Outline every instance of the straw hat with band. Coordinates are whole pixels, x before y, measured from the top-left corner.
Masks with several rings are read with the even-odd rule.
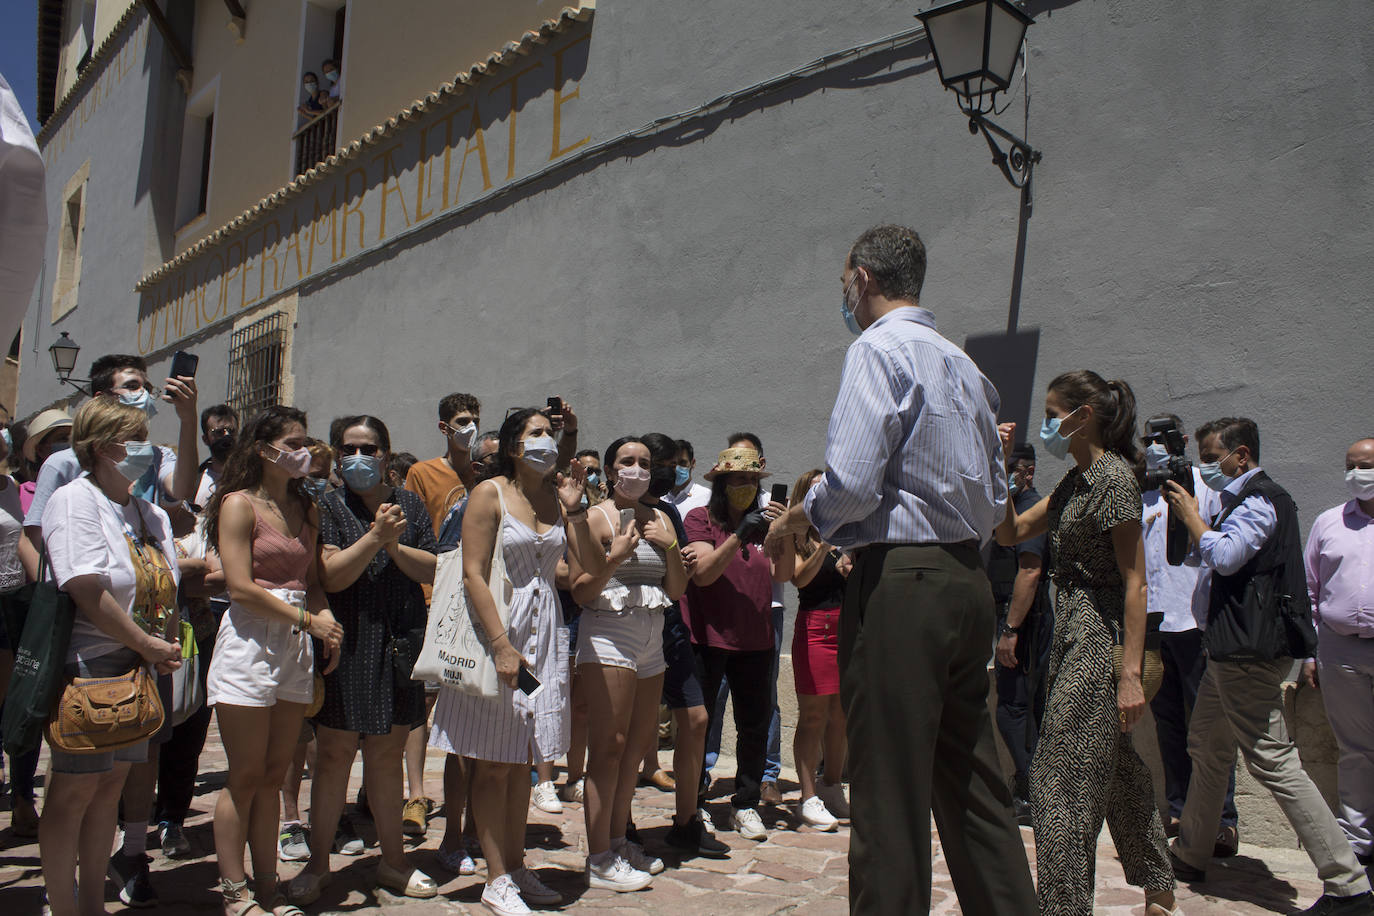
[[[712,481],[717,475],[733,473],[748,473],[757,475],[761,479],[772,475],[764,470],[760,454],[757,450],[750,448],[727,448],[720,453],[714,466],[703,477],[708,481]]]
[[[39,413],[29,425],[27,433],[27,438],[23,446],[23,454],[25,459],[30,462],[36,462],[36,449],[46,435],[57,429],[71,427],[73,422],[71,417],[63,410],[55,408],[49,408]]]

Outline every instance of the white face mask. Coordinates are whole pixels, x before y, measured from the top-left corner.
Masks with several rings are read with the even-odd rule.
[[[1348,488],[1353,497],[1358,500],[1369,500],[1374,499],[1374,469],[1365,469],[1357,468],[1346,471],[1345,480]]]
[[[449,426],[448,437],[459,450],[468,451],[477,433],[477,428],[474,422],[470,422],[466,425],[461,427]]]
[[[552,436],[544,435],[524,440],[522,459],[533,469],[542,474],[546,474],[556,466],[558,454],[556,445]]]

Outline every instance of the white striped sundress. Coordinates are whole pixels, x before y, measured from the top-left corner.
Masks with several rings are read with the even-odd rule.
[[[506,569],[514,590],[509,605],[509,638],[513,646],[532,663],[534,675],[545,687],[534,701],[502,682],[497,697],[485,698],[442,688],[436,706],[429,744],[446,752],[493,762],[516,764],[553,761],[567,753],[570,737],[570,692],[568,630],[563,625],[555,584],[556,568],[566,549],[566,537],[562,524],[541,534],[504,512],[501,527]]]

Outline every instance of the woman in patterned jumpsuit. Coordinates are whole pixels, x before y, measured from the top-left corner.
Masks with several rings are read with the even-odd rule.
[[[995,535],[1005,547],[1048,531],[1056,588],[1054,639],[1048,669],[1048,701],[1029,777],[1035,834],[1039,900],[1043,916],[1089,916],[1093,911],[1095,851],[1104,817],[1120,855],[1127,880],[1145,890],[1147,916],[1175,915],[1174,879],[1148,770],[1134,748],[1130,733],[1144,713],[1146,699],[1142,682],[1146,604],[1144,556],[1141,535],[1142,498],[1133,466],[1137,461],[1134,397],[1128,385],[1085,370],[1060,375],[1048,387],[1041,438],[1047,450],[1061,458],[1071,455],[1075,464],[1049,497],[1018,517],[1011,500]],[[1123,645],[1122,671],[1114,672],[1113,645]],[[1004,448],[1010,449],[1015,425],[1002,426]]]

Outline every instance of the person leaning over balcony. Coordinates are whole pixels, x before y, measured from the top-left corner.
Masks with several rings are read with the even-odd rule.
[[[1317,676],[1329,722],[1340,751],[1338,767],[1339,822],[1359,862],[1368,870],[1374,855],[1374,436],[1357,441],[1347,450],[1345,479],[1352,499],[1321,514],[1313,525],[1305,553],[1306,577],[1318,634],[1317,662],[1307,661],[1304,671],[1315,685]]]
[[[206,513],[207,543],[219,554],[231,603],[221,621],[207,680],[206,703],[213,706],[227,759],[227,782],[215,805],[214,833],[225,916],[250,916],[273,905],[277,897],[278,794],[298,740],[306,708],[314,697],[316,664],[311,636],[321,642],[327,663],[325,675],[336,665],[345,633],[328,608],[320,579],[318,552],[319,513],[302,483],[311,466],[304,412],[278,405],[257,413],[238,438]],[[243,865],[245,843],[251,848],[254,890],[250,892]],[[300,911],[282,906],[278,916]]]
[[[326,108],[324,100],[328,95],[320,89],[318,78],[315,73],[307,71],[302,78],[303,101],[298,105],[298,112],[306,122],[312,120],[321,114]]]
[[[341,93],[341,74],[338,62],[332,58],[324,60],[321,65],[321,70],[326,81],[326,85],[322,89],[319,95],[319,100],[325,110],[340,105],[342,100]]]
[[[437,895],[436,883],[405,860],[401,808],[402,760],[408,734],[426,722],[424,685],[409,678],[424,637],[426,610],[420,582],[433,582],[435,541],[431,522],[418,495],[387,482],[383,474],[391,456],[389,431],[380,419],[364,415],[351,417],[333,443],[345,485],[320,499],[322,579],[332,609],[350,634],[337,669],[325,677],[324,703],[316,716],[317,764],[312,776],[311,821],[320,838],[331,836],[344,806],[348,780],[361,738],[368,798],[382,854],[378,866],[376,884],[404,897],[428,898]],[[289,894],[295,903],[312,903],[329,881],[329,845],[316,840],[309,865],[290,882]]]
[[[1144,889],[1147,916],[1175,913],[1174,875],[1170,867],[1163,824],[1154,799],[1151,775],[1133,745],[1130,733],[1143,716],[1148,700],[1143,682],[1147,595],[1141,523],[1142,499],[1134,468],[1139,459],[1135,438],[1135,399],[1128,384],[1084,370],[1059,375],[1049,384],[1040,438],[1047,451],[1059,460],[1071,455],[1075,463],[1050,495],[1020,514],[1010,500],[996,534],[999,545],[1008,546],[1048,532],[1053,579],[1057,588],[1046,707],[1029,775],[1041,913],[1045,916],[1077,916],[1092,913],[1096,840],[1105,817],[1129,883]],[[1003,445],[1010,451],[1015,425],[1002,425]],[[1113,655],[1119,645],[1122,662],[1117,672]]]
[[[54,493],[46,503],[42,525],[55,581],[72,599],[77,610],[66,661],[68,676],[99,677],[127,675],[140,665],[168,674],[181,666],[180,644],[168,636],[179,628],[176,611],[178,570],[170,523],[165,511],[130,493],[131,485],[141,477],[157,450],[147,441],[147,416],[142,410],[107,397],[96,397],[79,408],[73,423],[73,452],[85,474]],[[146,761],[149,745],[146,740],[129,747],[95,755],[51,752],[52,780],[48,786],[38,835],[45,882],[53,916],[104,912],[105,880],[121,791],[132,763]],[[136,864],[141,887],[146,888],[147,860],[141,853]],[[126,892],[134,882],[120,882],[121,900],[132,902]],[[76,893],[71,881],[79,867]]]

